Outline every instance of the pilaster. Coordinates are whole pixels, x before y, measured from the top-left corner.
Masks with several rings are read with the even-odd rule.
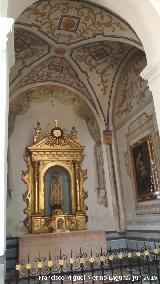
[[[160,95],[160,58],[154,58],[152,62],[147,65],[145,69],[141,72],[141,76],[143,79],[148,81],[148,85],[150,90],[151,90],[153,97],[154,104],[157,121],[159,132],[160,132]]]
[[[7,180],[7,151],[8,137],[7,133],[8,127],[8,110],[9,102],[8,104],[9,98],[9,79],[7,51],[7,41],[8,37],[7,36],[12,27],[14,20],[10,18],[0,17],[0,74],[0,88],[1,92],[0,101],[1,108],[0,113],[0,131],[1,135],[0,144],[0,149],[1,153],[0,158],[0,195],[1,199],[0,214],[0,226],[1,230],[0,237],[0,260],[4,259],[5,250],[6,242],[6,202]],[[1,260],[0,265],[0,284],[4,282],[4,264]]]

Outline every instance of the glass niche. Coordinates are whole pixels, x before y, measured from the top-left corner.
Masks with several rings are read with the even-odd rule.
[[[64,168],[60,166],[54,166],[50,168],[49,168],[45,174],[44,179],[44,211],[45,215],[51,215],[53,210],[58,209],[64,210],[63,211],[63,212],[68,214],[72,214],[71,195],[71,186],[70,175],[68,171]]]

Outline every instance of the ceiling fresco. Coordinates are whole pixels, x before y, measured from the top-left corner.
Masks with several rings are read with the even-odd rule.
[[[108,94],[109,94],[114,77],[116,71],[119,65],[128,52],[133,49],[130,45],[118,42],[113,42],[107,41],[109,42],[98,42],[86,45],[75,49],[72,54],[72,58],[76,63],[79,67],[80,70],[86,74],[88,82],[93,86],[94,90],[98,96],[101,105],[106,105],[109,98]]]
[[[114,119],[114,124],[116,128],[118,128],[125,123],[128,118],[129,120],[129,116],[135,112],[138,108],[142,108],[148,101],[152,100],[152,96],[148,86],[147,82],[140,77],[140,74],[143,69],[146,65],[146,59],[143,52],[138,52],[131,58],[121,74],[120,75],[117,86],[117,91],[118,95],[115,100],[114,107],[113,115]]]
[[[85,3],[81,3],[77,1],[63,1],[59,0],[57,1],[50,0],[46,1],[40,1],[32,5],[23,12],[22,16],[17,20],[22,24],[26,24],[34,30],[38,30],[58,44],[64,44],[69,45],[101,35],[106,36],[123,37],[128,39],[139,44],[141,44],[137,36],[127,23],[118,17],[116,17],[112,14],[105,11],[95,6]]]
[[[14,67],[14,72],[11,72],[10,81],[10,83],[18,76],[21,74],[23,69],[28,67],[33,64],[38,60],[42,58],[50,52],[50,46],[44,41],[40,38],[33,34],[33,33],[26,31],[23,29],[16,28],[15,31],[15,51],[16,63]]]
[[[24,91],[39,84],[55,83],[63,85],[84,96],[92,105],[94,109],[102,120],[106,128],[108,127],[107,114],[108,102],[110,98],[111,89],[115,79],[115,75],[120,65],[133,49],[143,49],[141,44],[137,36],[130,26],[124,20],[110,12],[85,2],[71,1],[52,0],[48,1],[39,1],[27,8],[19,18],[15,24],[15,46],[16,62],[11,71],[10,78],[10,99],[15,98],[20,90]]]
[[[84,84],[79,79],[75,71],[71,66],[66,60],[66,59],[53,56],[48,59],[42,62],[37,66],[32,69],[26,76],[24,76],[22,80],[20,80],[15,87],[14,91],[24,87],[31,84],[35,83],[50,82],[57,82],[70,86],[74,87],[76,90],[82,93],[91,101],[92,101],[91,97]]]

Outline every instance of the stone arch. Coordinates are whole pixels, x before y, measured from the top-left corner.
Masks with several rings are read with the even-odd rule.
[[[33,101],[40,102],[46,101],[50,100],[52,104],[52,99],[54,99],[64,103],[73,105],[73,109],[75,113],[86,121],[89,131],[95,142],[98,143],[101,139],[101,132],[103,128],[103,124],[101,121],[92,105],[78,92],[66,86],[48,82],[44,82],[41,84],[34,84],[26,86],[26,88],[22,90],[18,90],[18,91],[12,100],[10,100],[10,106],[9,129],[9,135],[11,135],[14,128],[15,119],[17,115],[24,114],[29,109],[31,104]],[[45,92],[45,96],[43,95]],[[64,99],[65,97],[66,95],[66,99]]]

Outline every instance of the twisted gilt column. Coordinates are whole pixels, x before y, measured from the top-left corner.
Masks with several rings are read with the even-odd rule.
[[[34,174],[34,214],[38,214],[39,212],[39,165],[40,165],[39,161],[35,161],[33,162]]]
[[[75,162],[75,177],[76,191],[76,195],[77,207],[77,211],[81,211],[81,207],[80,196],[80,167],[79,162]]]

